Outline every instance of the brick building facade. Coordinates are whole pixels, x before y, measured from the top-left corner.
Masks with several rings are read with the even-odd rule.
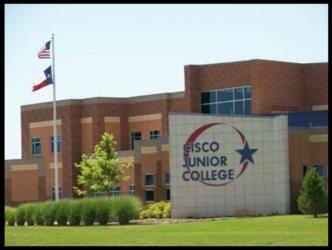
[[[67,100],[57,101],[57,132],[61,139],[60,147],[61,151],[58,155],[59,167],[59,181],[63,197],[72,197],[77,174],[74,164],[80,161],[81,155],[91,153],[105,131],[113,133],[118,144],[119,161],[132,162],[135,167],[127,173],[131,176],[127,183],[121,183],[116,192],[137,194],[143,201],[169,199],[169,174],[168,116],[169,112],[200,113],[213,113],[223,115],[249,115],[270,115],[276,113],[302,112],[328,109],[328,63],[303,64],[262,60],[257,60],[215,64],[185,66],[185,91],[125,98],[107,98],[101,97],[78,100]],[[25,202],[51,199],[54,182],[53,154],[51,144],[53,114],[52,109],[52,102],[21,106],[22,160],[7,160],[5,168],[5,203],[13,205]],[[319,126],[320,131],[309,125],[305,128],[298,126],[290,130],[289,142],[290,164],[292,199],[296,199],[303,176],[303,166],[319,164],[324,168],[323,174],[327,184],[327,123],[323,126]],[[243,98],[242,102],[238,100],[223,102],[216,98],[224,98],[226,93],[218,91],[231,89],[234,98],[238,91]],[[40,147],[38,154],[33,154],[34,139]],[[209,104],[202,103],[204,97],[208,96]],[[245,100],[246,89],[249,97]],[[222,111],[229,106],[230,110]]]

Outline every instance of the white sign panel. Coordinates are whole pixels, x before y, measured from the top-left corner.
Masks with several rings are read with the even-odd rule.
[[[284,214],[289,212],[290,199],[288,145],[288,120],[286,115],[270,117],[237,117],[194,114],[169,114],[169,127],[170,163],[172,211],[172,218],[195,217],[211,217],[249,215]]]

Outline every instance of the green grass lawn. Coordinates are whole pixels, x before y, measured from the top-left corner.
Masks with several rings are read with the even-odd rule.
[[[238,245],[249,246],[261,246],[265,245],[284,246],[298,246],[302,245],[321,246],[328,246],[328,217],[324,216],[319,218],[315,218],[305,215],[287,215],[283,216],[278,216],[247,218],[239,218],[211,221],[164,224],[144,225],[130,225],[122,226],[118,225],[106,226],[100,226],[60,227],[56,226],[52,227],[28,226],[5,226],[5,246],[49,246],[66,245],[70,246],[101,245],[135,245],[154,246],[177,245],[197,245],[204,246],[217,245],[221,246],[224,245],[234,246]]]

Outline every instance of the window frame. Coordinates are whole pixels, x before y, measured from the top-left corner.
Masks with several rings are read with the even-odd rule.
[[[129,195],[131,196],[135,196],[136,190],[136,189],[135,185],[129,185]],[[131,188],[132,187],[134,188]]]
[[[131,132],[131,149],[134,150],[134,142],[137,141],[142,140],[142,132],[138,131],[136,132]],[[140,139],[133,139],[133,135],[136,134],[140,134]]]
[[[62,145],[62,137],[61,135],[57,135],[57,139],[56,146],[57,144],[57,149],[59,149],[61,150],[56,152],[58,153],[61,153]],[[53,140],[53,136],[50,137],[51,145],[51,153],[54,154],[54,150],[53,145],[54,145]]]
[[[145,187],[153,187],[154,185],[154,174],[152,173],[147,173],[145,174],[144,183]],[[146,177],[148,176],[152,176],[152,184],[146,184]]]
[[[146,204],[147,203],[151,203],[155,202],[154,190],[152,189],[148,189],[146,190],[145,191],[144,196]],[[149,200],[148,202],[147,198],[147,192],[152,192],[153,196],[153,200]]]
[[[117,196],[121,195],[122,191],[121,193],[121,186],[120,185],[116,185],[115,187],[110,189],[110,192],[111,196]]]
[[[31,148],[32,146],[31,150],[32,156],[41,156],[42,152],[42,138],[40,137],[31,137]],[[37,143],[32,141],[35,139],[39,139],[40,141],[39,140],[40,148],[40,153],[38,154],[34,154],[34,145],[38,144]]]
[[[63,199],[63,190],[62,186],[58,186],[59,194],[59,200],[62,199]],[[52,199],[54,202],[55,198],[55,186],[52,186]]]
[[[246,115],[251,115],[252,106],[252,86],[250,85],[244,85],[242,86],[226,88],[202,91],[200,97],[200,112],[204,114],[209,114],[228,115],[237,115],[241,116]],[[232,100],[223,101],[219,100],[219,97],[218,92],[220,91],[229,90],[231,89],[233,93],[233,97]],[[210,93],[214,92],[217,93],[216,94],[216,100],[217,101],[213,102],[202,103],[202,94],[206,93]],[[219,109],[219,105],[225,104],[226,103],[232,103],[232,112],[229,114],[220,113]],[[216,105],[216,112],[203,113],[203,106],[209,106],[211,105]],[[236,114],[235,111],[235,103],[241,101],[243,106],[242,109],[243,113],[241,114]],[[235,90],[237,90],[238,89],[242,89],[242,99],[236,99],[235,96]],[[246,97],[246,89],[250,89],[250,98]],[[249,100],[250,102],[250,107],[247,107],[246,104]],[[246,110],[250,110],[250,114],[246,113]]]
[[[160,138],[161,138],[161,130],[159,129],[152,129],[154,130],[150,130],[150,139],[153,140]],[[155,132],[157,132],[158,131],[158,133],[159,131],[158,136],[157,138]]]

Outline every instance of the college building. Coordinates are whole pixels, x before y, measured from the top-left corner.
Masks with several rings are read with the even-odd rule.
[[[76,197],[72,187],[76,185],[77,170],[73,164],[80,162],[82,154],[90,154],[105,132],[113,133],[117,144],[119,162],[132,162],[133,168],[125,172],[130,176],[128,181],[120,184],[111,191],[113,195],[126,194],[139,196],[144,203],[170,199],[178,194],[172,192],[174,183],[175,192],[181,193],[181,186],[174,178],[179,174],[175,167],[182,167],[175,158],[187,159],[188,155],[180,146],[184,142],[191,142],[192,136],[186,136],[203,124],[205,120],[211,124],[234,122],[235,126],[210,128],[205,132],[213,131],[211,150],[227,150],[227,136],[217,143],[213,140],[222,132],[235,133],[241,145],[258,148],[251,160],[247,154],[247,163],[243,163],[241,158],[242,169],[237,178],[248,165],[248,170],[238,179],[239,181],[256,166],[250,167],[251,162],[260,165],[264,174],[264,168],[272,170],[265,180],[273,182],[273,169],[278,168],[277,162],[262,161],[260,164],[254,157],[271,145],[266,155],[274,156],[274,151],[282,153],[283,172],[277,173],[283,176],[283,187],[276,186],[276,190],[286,192],[282,202],[290,208],[297,199],[305,172],[314,166],[322,177],[327,191],[328,177],[328,63],[293,63],[256,59],[246,61],[200,65],[188,65],[184,67],[185,81],[185,90],[181,92],[166,93],[125,98],[101,97],[57,101],[57,137],[60,197],[67,198]],[[21,203],[46,200],[54,198],[53,130],[53,111],[52,102],[21,106],[22,159],[5,160],[5,203],[14,206]],[[239,153],[256,151],[247,148],[243,149],[234,148],[234,157],[245,157]],[[271,134],[271,141],[263,141],[263,131]],[[184,183],[189,183],[186,178],[200,177],[183,173]],[[228,165],[241,159],[229,156]],[[221,183],[219,188],[234,186],[238,182],[234,181],[226,186]],[[183,131],[183,141],[176,141],[175,135],[181,135]],[[278,147],[272,143],[279,138],[283,138]],[[252,133],[242,124],[252,124]],[[254,144],[257,138],[261,138],[261,144]],[[198,161],[203,161],[204,155],[200,155]],[[253,178],[250,185],[256,185]],[[291,210],[281,210],[287,213]]]

